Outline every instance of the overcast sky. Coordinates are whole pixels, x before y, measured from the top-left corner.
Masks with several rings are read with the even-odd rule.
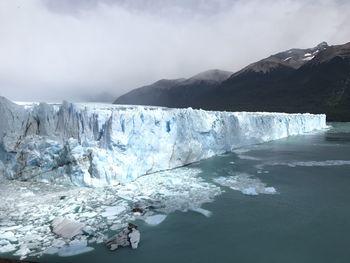
[[[342,0],[173,0],[0,0],[0,94],[14,100],[78,100],[90,95],[108,92],[115,96],[137,87],[165,78],[189,77],[201,71],[216,68],[235,71],[250,63],[280,51],[296,47],[306,48],[314,46],[323,41],[333,44],[350,43],[350,1]]]

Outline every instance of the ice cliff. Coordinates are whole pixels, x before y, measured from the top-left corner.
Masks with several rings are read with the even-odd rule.
[[[18,105],[0,96],[0,173],[11,179],[46,181],[88,186],[102,186],[128,182],[142,175],[181,166],[230,151],[241,146],[269,141],[293,135],[301,134],[326,127],[326,115],[269,113],[227,112],[213,112],[189,109],[173,109],[142,106],[128,106],[97,104],[84,104],[63,102],[62,104],[50,104],[44,103],[36,104]]]

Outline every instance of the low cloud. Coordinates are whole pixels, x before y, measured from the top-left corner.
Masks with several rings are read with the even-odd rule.
[[[250,63],[276,52],[294,47],[310,47],[324,41],[334,44],[350,42],[350,5],[347,1],[263,0],[184,0],[178,1],[162,0],[128,0],[78,0],[74,1],[62,0],[0,0],[0,95],[16,100],[81,100],[105,92],[117,96],[136,87],[150,83],[162,78],[188,77],[204,70],[215,68],[235,71]]]

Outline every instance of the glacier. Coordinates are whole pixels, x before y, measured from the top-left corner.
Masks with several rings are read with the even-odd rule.
[[[38,103],[17,104],[0,96],[0,174],[10,179],[29,180],[96,187],[123,184],[133,181],[140,176],[179,167],[245,146],[305,133],[326,128],[326,116],[322,114],[297,114],[252,112],[220,112],[188,109],[173,109],[157,107],[62,102],[58,104]]]

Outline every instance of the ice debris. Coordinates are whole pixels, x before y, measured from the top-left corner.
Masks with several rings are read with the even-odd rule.
[[[350,160],[326,160],[322,161],[300,161],[280,162],[267,162],[260,164],[256,166],[258,169],[262,169],[265,166],[287,166],[295,168],[296,167],[320,167],[339,166],[350,166]]]
[[[80,240],[78,241],[71,242],[69,245],[64,246],[57,251],[58,255],[59,256],[63,257],[67,257],[85,253],[92,251],[95,248],[87,246],[87,241],[85,240]]]
[[[140,233],[137,226],[133,224],[129,223],[128,225],[129,226],[124,228],[124,229],[114,236],[107,240],[106,244],[109,249],[111,250],[115,250],[119,247],[125,247],[130,246],[134,249],[137,249],[140,241]]]
[[[163,214],[157,214],[159,215],[154,215],[146,217],[145,220],[146,223],[153,226],[158,225],[163,222],[166,218],[167,216]]]
[[[70,239],[77,235],[82,234],[82,229],[84,228],[84,224],[77,222],[76,221],[61,217],[58,217],[53,220],[51,224],[52,230],[52,232],[64,238],[66,238]]]
[[[212,212],[208,210],[201,208],[191,208],[192,211],[196,212],[205,216],[206,217],[210,217],[212,214]]]
[[[236,175],[217,177],[219,178],[214,178],[213,181],[218,184],[224,186],[229,187],[233,190],[237,190],[246,195],[250,195],[254,196],[260,194],[275,194],[277,190],[273,187],[267,187],[265,183],[263,183],[260,179],[255,177],[252,175],[245,173],[232,173]]]
[[[141,220],[156,215],[166,215],[175,211],[187,211],[193,208],[200,207],[205,203],[213,201],[214,197],[221,193],[221,189],[214,184],[206,181],[198,176],[202,171],[195,168],[186,167],[143,176],[132,182],[121,185],[97,188],[84,188],[72,186],[55,185],[30,181],[25,182],[0,178],[0,253],[16,252],[22,256],[39,257],[44,254],[56,254],[62,256],[72,255],[74,249],[80,253],[89,251],[94,243],[104,243],[107,239],[107,234],[120,231],[136,218]],[[61,226],[68,226],[67,222],[77,222],[79,231],[72,231],[79,234],[72,237],[68,234],[63,236],[57,235],[51,231],[51,222],[66,222]],[[137,234],[134,234],[133,239],[137,240]],[[66,233],[66,229],[62,228],[63,232],[57,233]],[[135,215],[134,211],[143,213]],[[27,191],[34,194],[26,195]],[[133,243],[135,248],[137,243]]]

